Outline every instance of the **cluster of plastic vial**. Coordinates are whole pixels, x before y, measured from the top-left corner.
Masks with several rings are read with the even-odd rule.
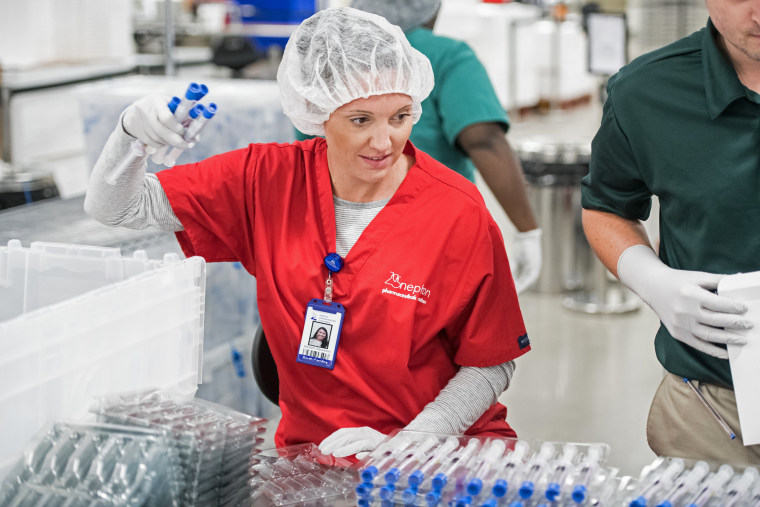
[[[204,84],[190,83],[183,98],[174,96],[167,105],[175,117],[185,128],[183,136],[184,140],[190,143],[196,143],[200,133],[206,125],[207,121],[215,115],[217,108],[216,103],[210,103],[205,106],[199,102],[208,92],[208,87]],[[155,163],[172,167],[183,150],[175,147],[164,146],[156,151],[150,158]]]
[[[724,464],[717,467],[704,461],[696,461],[691,463],[679,458],[659,458],[643,471],[641,479],[636,484],[624,505],[631,507],[715,507],[751,506],[760,507],[760,480],[757,468],[753,467],[737,468]]]
[[[471,506],[495,507],[499,506],[522,507],[530,505],[578,505],[589,504],[592,490],[599,494],[609,489],[612,495],[613,484],[608,480],[613,474],[602,465],[608,448],[602,444],[541,443],[533,446],[522,440],[499,438],[452,437],[403,431],[382,444],[360,464],[360,481],[356,489],[358,506],[376,505]]]
[[[314,444],[302,444],[267,451],[257,456],[257,463],[253,465],[254,505],[263,504],[275,506],[297,505],[313,507],[320,506],[334,506],[348,501],[352,498],[356,480],[355,473],[349,469],[351,462],[322,455]]]
[[[7,507],[32,506],[140,506],[153,507],[177,505],[179,488],[176,476],[177,463],[173,448],[163,432],[104,424],[55,423],[45,429],[41,435],[31,443],[20,462],[14,467],[0,486],[0,505]]]
[[[113,423],[158,429],[167,433],[178,457],[180,488],[180,504],[185,505],[237,505],[251,496],[250,470],[254,458],[264,441],[259,435],[264,429],[264,419],[246,415],[223,406],[203,400],[195,399],[179,402],[160,390],[101,399],[92,409],[102,422]]]
[[[217,106],[214,102],[204,106],[199,102],[209,91],[205,84],[190,83],[183,97],[172,97],[167,106],[177,120],[185,129],[183,136],[184,140],[192,145],[198,141],[201,132],[205,127],[207,123],[217,112]],[[168,167],[173,166],[184,150],[180,148],[166,145],[154,150],[148,147],[139,140],[135,140],[131,143],[129,152],[125,155],[106,177],[106,181],[111,185],[116,184],[123,173],[130,167],[144,159],[147,155],[151,154],[151,160],[157,164],[162,164]]]

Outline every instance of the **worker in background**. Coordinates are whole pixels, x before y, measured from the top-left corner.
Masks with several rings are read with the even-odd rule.
[[[714,293],[723,275],[760,270],[760,192],[760,152],[757,139],[760,100],[760,3],[725,0],[706,0],[709,17],[706,27],[668,46],[637,58],[609,80],[602,122],[593,142],[589,173],[582,183],[583,224],[590,244],[606,267],[656,312],[662,323],[655,339],[656,356],[667,371],[651,405],[647,427],[649,446],[658,454],[731,463],[760,463],[760,446],[743,446],[726,345],[746,343],[737,332],[758,325],[746,318],[747,305]],[[652,195],[658,195],[660,206],[660,238],[658,252],[654,252],[642,223],[649,215]],[[698,389],[718,414],[714,416],[700,400]]]
[[[380,15],[402,28],[411,45],[430,59],[435,79],[435,85],[430,95],[422,104],[423,113],[420,121],[414,127],[410,138],[414,145],[434,158],[474,182],[476,168],[517,230],[510,253],[510,260],[518,293],[535,284],[540,274],[542,259],[541,232],[529,201],[521,165],[505,136],[509,126],[509,120],[496,95],[485,69],[472,50],[466,43],[434,34],[432,30],[441,4],[440,0],[352,0],[351,7]]]
[[[139,159],[112,184],[108,183],[134,138],[157,149],[162,143],[188,149],[182,128],[166,106],[168,97],[146,97],[130,105],[123,113],[92,172],[85,201],[85,211],[106,224],[139,228],[151,226],[175,232],[186,256],[200,255],[208,261],[238,261],[257,279],[257,307],[279,373],[281,420],[274,439],[277,447],[315,441],[323,452],[341,457],[371,450],[391,431],[399,428],[453,434],[515,436],[506,419],[506,408],[496,400],[510,383],[515,359],[530,349],[502,237],[475,186],[408,142],[410,131],[422,112],[420,104],[434,86],[429,60],[410,46],[400,29],[378,16],[346,7],[336,7],[319,12],[299,25],[286,46],[277,75],[284,111],[300,131],[320,137],[288,144],[256,144],[194,163],[146,175],[144,159]],[[327,332],[328,349],[308,344],[321,327]]]

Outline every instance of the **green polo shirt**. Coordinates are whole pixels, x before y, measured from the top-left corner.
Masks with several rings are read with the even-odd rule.
[[[652,195],[658,195],[660,206],[660,258],[668,266],[677,269],[729,274],[760,270],[760,96],[742,85],[730,62],[716,43],[716,30],[709,20],[707,27],[681,40],[636,59],[608,80],[608,95],[600,128],[593,141],[589,175],[582,180],[582,204],[584,208],[608,212],[630,219],[644,220],[649,216]],[[732,386],[729,362],[702,353],[676,340],[661,326],[654,341],[658,361],[671,373],[726,387]]]
[[[411,45],[430,60],[435,79],[435,86],[428,98],[423,101],[421,118],[412,130],[410,139],[415,146],[473,182],[475,169],[468,156],[456,145],[456,139],[465,127],[478,123],[493,122],[501,124],[506,132],[509,127],[508,117],[497,97],[485,69],[472,50],[466,43],[446,37],[435,35],[430,29],[417,28],[405,33]],[[302,140],[310,137],[296,131],[297,138]]]

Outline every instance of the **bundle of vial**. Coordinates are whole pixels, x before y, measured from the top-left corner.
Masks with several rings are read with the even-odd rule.
[[[676,458],[658,458],[642,471],[642,477],[633,487],[627,499],[620,504],[631,507],[706,507],[760,506],[760,480],[758,471],[754,466],[736,470],[728,464],[718,465],[711,465],[704,461],[693,461]]]
[[[557,505],[596,505],[609,504],[619,488],[615,470],[603,466],[609,447],[602,444],[543,443],[531,446],[527,441],[503,438],[459,437],[415,432],[401,431],[385,441],[366,458],[356,465],[360,478],[356,489],[358,505],[424,505],[432,507],[439,505],[493,507],[503,505],[514,507],[548,504]]]
[[[173,447],[163,431],[104,424],[84,424],[59,422],[49,426],[31,443],[23,457],[0,485],[0,506],[102,506],[158,507],[179,505],[178,461]]]
[[[252,466],[253,506],[304,506],[315,507],[324,506],[353,505],[356,474],[350,467],[352,463],[344,458],[338,458],[320,453],[316,445],[309,443],[264,451],[256,457],[257,463]]]
[[[205,106],[199,102],[209,91],[207,86],[203,84],[191,83],[185,93],[184,98],[172,97],[167,106],[177,120],[185,129],[183,136],[184,140],[192,144],[197,142],[200,134],[210,119],[216,114],[217,108],[216,103],[210,103]],[[127,168],[150,155],[153,162],[157,164],[162,164],[168,167],[175,165],[177,158],[182,154],[183,149],[165,145],[154,151],[138,140],[134,140],[130,146],[130,150],[113,170],[109,174],[106,179],[109,184],[115,184]]]
[[[114,396],[99,400],[92,409],[103,422],[149,427],[166,431],[176,451],[180,465],[181,505],[238,505],[250,498],[251,491],[249,471],[253,458],[259,451],[264,440],[258,436],[264,429],[264,419],[243,414],[223,406],[202,400],[177,401],[167,394],[159,391],[149,391],[141,393]]]

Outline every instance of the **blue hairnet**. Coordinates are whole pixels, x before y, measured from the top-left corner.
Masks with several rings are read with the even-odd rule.
[[[433,73],[429,60],[420,52],[412,48],[401,30],[380,16],[347,7],[336,7],[320,11],[302,22],[288,40],[277,75],[284,112],[301,132],[310,135],[324,135],[323,124],[337,108],[359,98],[399,92],[412,97],[412,117],[415,124],[421,115],[421,102],[429,95],[434,83]]]

